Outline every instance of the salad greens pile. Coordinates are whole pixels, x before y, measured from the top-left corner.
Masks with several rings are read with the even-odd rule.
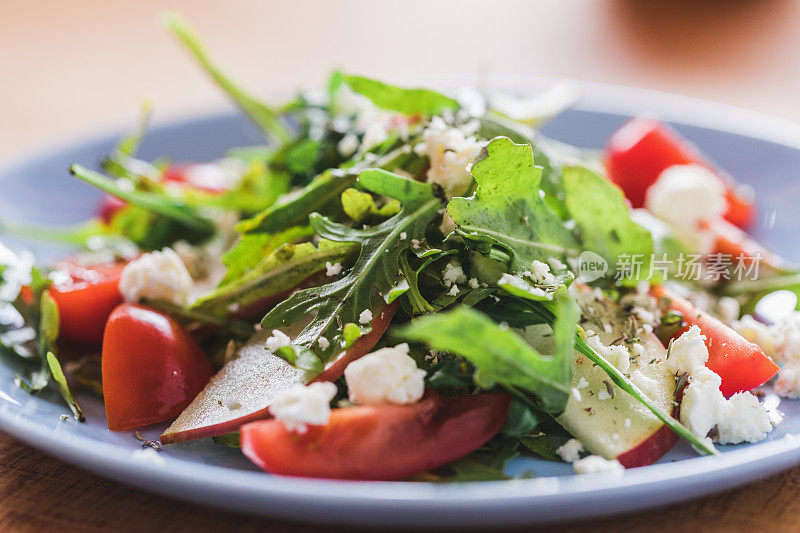
[[[584,341],[586,316],[572,292],[578,256],[589,249],[614,267],[619,256],[653,253],[652,235],[633,221],[622,194],[573,149],[569,154],[534,130],[493,110],[491,100],[481,96],[478,108],[430,89],[398,87],[360,76],[332,73],[325,93],[303,92],[280,108],[264,103],[237,85],[215,65],[191,29],[173,14],[164,22],[208,74],[260,130],[267,142],[262,146],[233,149],[219,165],[234,168],[235,178],[223,193],[172,185],[161,178],[171,162],[138,160],[137,148],[146,130],[147,117],[103,162],[103,174],[75,164],[71,174],[126,203],[105,223],[94,222],[51,237],[82,244],[93,253],[135,253],[173,246],[204,288],[187,306],[153,303],[185,324],[222,326],[222,332],[201,342],[220,365],[229,357],[229,342],[244,343],[258,320],[264,330],[296,326],[299,332],[276,354],[315,376],[343,350],[370,331],[370,320],[393,302],[400,306],[381,345],[407,341],[419,366],[427,371],[426,386],[446,395],[502,390],[513,395],[511,413],[503,431],[480,450],[447,468],[456,479],[503,478],[503,462],[521,453],[555,459],[553,441],[544,436],[560,432],[553,419],[563,412],[571,394],[575,350],[606,372],[609,379],[704,454],[714,452],[639,389],[630,379]],[[50,274],[9,253],[0,259],[2,317],[12,317],[0,325],[0,350],[5,354],[38,364],[19,379],[27,390],[40,391],[52,381],[77,418],[83,418],[59,363],[57,344],[58,313],[47,291]],[[543,355],[519,333],[531,325],[549,325],[556,349]],[[619,281],[607,276],[590,283],[610,298],[630,292],[637,280]],[[436,173],[431,161],[435,156],[445,163],[469,156],[468,170],[453,167],[449,173]],[[448,197],[454,179],[468,182],[465,193]],[[535,261],[550,265],[551,276],[533,273]]]

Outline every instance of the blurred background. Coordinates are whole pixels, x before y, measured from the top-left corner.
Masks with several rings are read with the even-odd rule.
[[[541,0],[535,1],[405,0],[401,2],[366,0],[320,0],[244,1],[192,0],[117,2],[86,0],[65,2],[0,0],[0,157],[13,156],[39,144],[65,140],[103,126],[134,119],[143,99],[151,100],[157,116],[222,103],[223,98],[158,24],[158,13],[173,8],[193,23],[218,62],[245,86],[266,94],[321,82],[332,66],[358,73],[400,80],[405,76],[458,73],[476,76],[529,75],[607,82],[663,90],[720,101],[800,121],[800,2],[789,0]]]

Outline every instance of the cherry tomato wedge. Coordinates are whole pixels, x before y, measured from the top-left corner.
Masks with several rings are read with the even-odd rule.
[[[697,325],[706,339],[705,343],[710,354],[706,366],[722,378],[721,392],[727,397],[737,392],[747,391],[761,385],[776,375],[779,368],[757,345],[748,341],[732,329],[711,315],[699,309],[691,303],[663,286],[654,286],[649,293],[668,309],[679,312],[683,315],[683,321],[686,325],[671,337],[676,338],[693,325]]]
[[[444,465],[465,455],[485,443],[501,429],[508,415],[511,398],[505,394],[487,394],[472,396],[440,397],[434,393],[411,405],[387,405],[350,407],[334,409],[326,426],[310,426],[304,435],[290,431],[278,420],[256,421],[241,427],[242,452],[264,471],[284,475],[343,479],[386,480],[399,479]]]
[[[127,206],[126,202],[108,193],[104,193],[98,210],[97,215],[104,224],[109,224],[115,215],[122,209]]]
[[[87,267],[82,267],[69,262],[61,262],[55,266],[70,277],[63,281],[57,281],[47,290],[55,301],[59,310],[60,318],[60,327],[59,338],[66,341],[82,344],[99,344],[102,340],[107,319],[111,313],[123,300],[119,290],[119,280],[126,263],[122,262],[92,265]]]
[[[204,387],[213,374],[211,363],[197,343],[181,325],[169,316],[143,306],[128,304],[122,304],[116,308],[109,318],[103,341],[102,358],[102,380],[105,405],[109,429],[121,431],[163,421],[178,415]]]
[[[190,187],[191,188],[214,194],[219,194],[226,191],[230,186],[229,180],[225,171],[216,164],[202,163],[193,163],[191,164],[174,164],[170,165],[164,170],[162,178],[164,182],[170,182]]]
[[[711,231],[715,236],[713,252],[731,258],[735,265],[741,257],[744,265],[750,266],[757,262],[760,269],[762,267],[768,270],[783,270],[786,266],[782,259],[761,245],[738,227],[723,219],[719,219],[708,223],[701,223],[701,229]]]
[[[606,146],[606,167],[609,178],[621,188],[634,208],[643,207],[647,190],[665,169],[674,165],[700,164],[709,168],[719,175],[718,171],[709,165],[707,161],[673,130],[665,124],[655,120],[639,117],[629,121],[613,134]],[[755,207],[752,200],[737,193],[727,180],[720,177],[727,187],[726,194],[728,209],[724,217],[732,223],[744,229],[753,223],[755,216]]]

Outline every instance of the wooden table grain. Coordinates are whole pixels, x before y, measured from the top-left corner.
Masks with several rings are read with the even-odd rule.
[[[705,0],[540,0],[536,1],[434,0],[377,1],[371,0],[316,1],[192,0],[117,2],[90,0],[71,2],[0,0],[0,158],[9,157],[134,117],[143,98],[151,101],[157,115],[218,104],[224,100],[156,24],[157,14],[167,8],[179,11],[194,23],[221,64],[247,86],[266,92],[291,89],[319,82],[333,65],[360,73],[402,80],[402,76],[452,73],[482,76],[521,74],[598,81],[663,90],[720,101],[800,121],[800,2],[789,0]],[[112,482],[47,456],[0,432],[0,531],[141,531],[157,530],[307,532],[322,528],[250,517],[177,501]],[[800,467],[751,485],[688,503],[627,516],[559,526],[559,531],[800,531]]]

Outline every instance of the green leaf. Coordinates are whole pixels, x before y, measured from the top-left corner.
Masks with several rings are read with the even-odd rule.
[[[458,226],[462,237],[500,245],[513,255],[512,268],[517,271],[528,270],[533,259],[545,261],[551,257],[562,258],[569,254],[575,254],[577,243],[572,233],[543,201],[540,194],[541,169],[534,165],[531,145],[513,143],[510,139],[501,137],[490,142],[471,169],[478,186],[473,196],[468,198],[457,197],[450,201],[447,211]]]
[[[361,322],[359,316],[367,309],[375,316],[385,305],[385,297],[399,280],[399,257],[408,247],[411,239],[422,237],[429,224],[436,218],[441,204],[431,185],[410,180],[383,170],[374,169],[362,172],[359,177],[359,184],[367,190],[396,199],[402,204],[401,212],[378,225],[362,229],[346,227],[317,214],[312,215],[311,224],[320,236],[333,241],[360,244],[359,257],[347,275],[328,284],[299,291],[278,305],[263,318],[262,325],[265,329],[285,327],[314,312],[315,316],[293,341],[293,346],[309,348],[321,337],[332,338],[340,334],[343,324]]]
[[[288,192],[290,187],[291,176],[285,172],[272,170],[262,161],[250,161],[245,173],[235,186],[221,194],[207,193],[190,189],[186,190],[187,202],[197,206],[215,206],[230,210],[239,212],[247,216],[251,216],[266,209],[275,203],[280,196]]]
[[[57,304],[47,291],[42,291],[41,296],[40,311],[39,336],[42,353],[44,354],[55,349],[56,343],[58,338],[60,325],[60,319]]]
[[[563,168],[563,184],[566,196],[565,201],[570,216],[575,222],[579,237],[583,248],[594,252],[605,258],[615,271],[619,257],[636,255],[640,256],[644,263],[641,277],[636,279],[622,279],[627,283],[633,283],[648,276],[650,259],[653,253],[653,241],[649,231],[632,221],[622,190],[592,170],[583,166],[570,165]]]
[[[241,235],[239,241],[223,255],[222,262],[227,267],[226,276],[220,281],[220,286],[227,285],[236,280],[254,268],[270,254],[282,246],[299,242],[310,238],[314,233],[310,226],[293,226],[277,233],[249,233]]]
[[[216,231],[211,221],[203,217],[192,207],[186,204],[184,200],[155,193],[136,190],[128,190],[121,187],[113,180],[99,173],[90,170],[80,165],[71,165],[70,172],[75,176],[102,190],[151,213],[158,215],[179,224],[205,238],[209,237]]]
[[[46,355],[48,366],[61,396],[70,408],[75,418],[80,422],[85,422],[85,417],[80,406],[73,396],[59,362],[53,351],[48,351]]]
[[[326,263],[351,263],[358,253],[359,248],[357,244],[334,242],[322,239],[316,247],[313,243],[287,244],[268,254],[252,269],[245,273],[232,279],[209,294],[199,298],[190,309],[222,317],[230,315],[233,309],[245,309],[258,302],[291,290],[313,275],[325,269]]]
[[[0,233],[26,238],[66,244],[79,247],[86,247],[89,237],[106,235],[110,233],[108,228],[100,219],[94,218],[88,221],[69,227],[58,226],[54,227],[25,224],[18,224],[11,222],[0,222]]]
[[[229,97],[264,133],[268,137],[272,137],[281,142],[288,142],[291,138],[290,132],[280,120],[277,112],[243,90],[213,64],[199,39],[193,30],[184,20],[174,13],[166,13],[163,17],[162,22],[185,47],[198,63]]]
[[[572,372],[572,350],[574,333],[579,316],[577,305],[565,297],[560,303],[561,315],[554,328],[557,350],[553,356],[542,355],[511,330],[500,326],[484,314],[472,309],[461,307],[452,311],[425,316],[398,330],[397,336],[415,341],[424,342],[435,349],[459,355],[473,364],[482,379],[494,382],[512,390],[520,390],[535,396],[546,411],[556,414],[562,412],[569,397]]]
[[[533,435],[526,435],[519,438],[519,442],[530,452],[547,460],[554,461],[561,461],[561,460],[556,453],[556,446],[544,433]]]
[[[422,88],[403,88],[386,84],[376,80],[358,76],[345,75],[344,80],[352,90],[368,98],[376,106],[383,109],[400,112],[406,115],[437,115],[446,110],[456,110],[460,107],[457,101],[433,90]]]
[[[372,225],[383,221],[400,212],[400,203],[395,200],[390,201],[378,208],[373,197],[368,193],[352,188],[348,188],[342,193],[341,198],[342,206],[345,213],[350,218],[357,224],[367,224]]]

